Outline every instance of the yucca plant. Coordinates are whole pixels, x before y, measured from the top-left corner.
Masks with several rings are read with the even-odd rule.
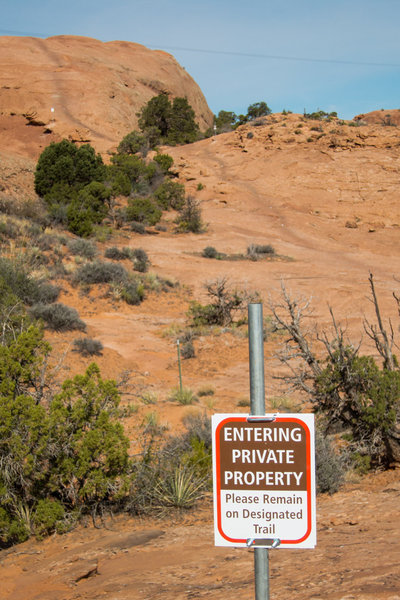
[[[167,473],[164,478],[155,487],[155,493],[156,499],[160,506],[166,508],[170,507],[182,509],[189,509],[203,496],[204,480],[197,475],[193,469],[184,465],[180,465],[173,468],[173,470]]]

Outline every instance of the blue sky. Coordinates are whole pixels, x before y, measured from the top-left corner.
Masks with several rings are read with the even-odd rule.
[[[296,112],[322,110],[337,111],[339,116],[346,119],[360,113],[378,109],[400,108],[400,0],[336,0],[332,2],[309,0],[255,0],[248,2],[240,0],[86,0],[0,0],[1,16],[0,35],[30,35],[41,37],[64,34],[88,36],[104,41],[119,40],[131,41],[170,52],[199,84],[212,111],[231,110],[237,113],[246,113],[249,104],[264,100],[275,113],[284,109]]]

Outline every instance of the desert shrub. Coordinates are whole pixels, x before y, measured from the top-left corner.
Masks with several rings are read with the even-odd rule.
[[[7,221],[1,221],[0,224],[0,235],[5,237],[9,239],[15,239],[21,236],[22,232],[21,228],[15,223],[14,223],[9,219],[5,220]]]
[[[161,210],[151,198],[136,198],[134,199],[129,199],[127,208],[126,209],[126,217],[128,221],[133,221],[149,225],[154,225],[160,221],[162,214]]]
[[[85,144],[78,148],[74,143],[64,140],[58,143],[52,143],[44,149],[38,160],[35,172],[35,191],[39,196],[44,197],[50,192],[55,184],[66,184],[76,189],[80,189],[94,181],[103,181],[105,174],[105,167],[101,158],[89,144]]]
[[[309,314],[308,302],[291,298],[282,284],[283,301],[271,307],[276,326],[289,335],[285,346],[278,356],[291,371],[291,375],[286,375],[284,379],[296,389],[305,391],[313,404],[315,412],[325,418],[327,431],[342,431],[349,435],[349,453],[359,457],[364,464],[373,467],[387,467],[400,458],[400,446],[398,432],[398,420],[400,412],[400,371],[397,360],[392,351],[394,340],[394,330],[390,322],[391,334],[385,329],[371,273],[369,280],[377,320],[376,324],[364,321],[364,329],[374,343],[382,359],[382,366],[378,365],[373,357],[360,354],[360,343],[354,344],[347,340],[344,331],[336,321],[332,311],[333,334],[315,332],[326,353],[319,357],[313,348],[313,342],[316,338],[303,325],[304,320]],[[297,366],[293,368],[292,357],[296,357]]]
[[[258,260],[258,257],[267,255],[271,256],[275,254],[275,250],[272,246],[268,244],[266,245],[250,244],[247,249],[247,256],[252,260]]]
[[[93,231],[93,225],[101,223],[107,214],[108,209],[106,204],[110,197],[111,193],[110,189],[100,182],[93,181],[78,192],[77,197],[72,200],[68,206],[67,211],[67,226],[70,231],[81,237],[87,237],[91,235]]]
[[[197,395],[200,397],[204,397],[213,396],[215,393],[214,389],[212,387],[208,386],[204,386],[198,390]]]
[[[46,281],[39,281],[37,291],[36,298],[36,302],[45,304],[49,304],[55,302],[59,296],[61,289],[57,286],[53,285]]]
[[[237,316],[241,319],[243,315],[248,303],[255,300],[257,296],[248,292],[231,287],[225,277],[205,284],[207,293],[211,300],[211,304],[203,305],[195,301],[191,303],[187,316],[189,317],[190,322],[193,327],[205,326],[210,325],[229,326],[233,324]]]
[[[51,349],[43,340],[43,333],[36,327],[32,326],[19,335],[8,345],[0,347],[1,390],[0,417],[0,548],[24,540],[32,534],[42,536],[55,531],[64,531],[67,521],[72,522],[74,514],[92,514],[106,506],[117,506],[120,497],[126,494],[129,473],[128,442],[120,423],[116,422],[119,396],[115,382],[101,379],[99,368],[93,363],[84,374],[65,381],[58,395],[48,387],[49,380],[43,381],[43,367]]]
[[[201,233],[204,229],[204,225],[201,214],[200,202],[191,196],[186,196],[185,203],[179,211],[178,217],[175,221],[178,227],[178,231],[185,232]]]
[[[193,342],[196,336],[196,332],[193,329],[189,328],[182,331],[179,336],[180,352],[183,359],[189,359],[195,357],[195,350]]]
[[[67,222],[67,212],[69,204],[77,198],[78,190],[70,184],[63,182],[55,182],[50,190],[46,192],[43,199],[48,208],[50,217],[53,222],[65,225]]]
[[[315,443],[316,469],[316,484],[318,493],[327,493],[332,494],[338,491],[343,484],[345,475],[344,461],[335,450],[329,437],[325,435],[317,429]]]
[[[77,255],[89,259],[93,259],[97,254],[97,248],[95,244],[91,241],[79,238],[81,239],[72,239],[67,242],[67,246],[69,250],[73,255]]]
[[[45,251],[53,250],[58,245],[59,241],[58,236],[44,233],[37,236],[30,232],[31,239],[35,241],[35,245],[37,245],[40,250]]]
[[[162,449],[162,455],[168,459],[173,464],[180,464],[185,465],[192,469],[193,471],[201,481],[204,489],[211,487],[212,445],[211,421],[206,414],[196,413],[187,415],[182,419],[185,430],[182,434],[176,436],[172,436],[167,440]]]
[[[167,175],[174,162],[172,157],[170,155],[157,153],[153,160],[159,167],[161,171],[164,175]]]
[[[172,509],[186,509],[192,507],[211,486],[211,432],[210,419],[205,415],[187,415],[183,420],[185,432],[175,436],[171,436],[165,440],[165,434],[158,429],[151,435],[150,439],[144,446],[142,455],[138,457],[133,466],[134,475],[131,488],[128,509],[135,514],[154,512],[165,512]],[[158,434],[160,442],[156,443]]]
[[[221,110],[215,118],[215,124],[217,129],[217,133],[222,133],[230,131],[234,128],[237,120],[237,116],[234,112],[230,111]]]
[[[132,253],[134,261],[133,266],[136,271],[144,273],[148,271],[150,263],[147,253],[141,248],[136,248],[138,249],[134,249]]]
[[[168,120],[171,109],[171,104],[167,94],[160,94],[152,98],[139,110],[139,127],[142,132],[145,131],[151,127],[156,129],[158,133],[158,138],[165,138],[168,133]]]
[[[139,157],[135,155],[117,154],[112,156],[108,172],[108,176],[112,179],[117,175],[124,175],[129,180],[131,187],[135,185],[146,172],[146,163]]]
[[[57,331],[83,330],[87,329],[85,323],[80,319],[77,310],[60,303],[48,304],[39,303],[32,306],[29,311],[30,315],[35,319],[43,320],[48,328]]]
[[[74,345],[74,350],[85,356],[101,355],[103,349],[103,345],[101,341],[86,337],[87,338],[81,338],[75,339],[73,343]]]
[[[173,101],[170,114],[168,121],[168,126],[167,143],[174,145],[177,144],[182,144],[191,143],[197,140],[199,136],[199,128],[195,120],[195,113],[186,98],[176,97]]]
[[[143,301],[144,297],[144,288],[143,284],[139,281],[131,279],[124,284],[121,291],[121,297],[127,304],[132,305],[139,305]]]
[[[187,509],[192,508],[197,501],[202,497],[204,485],[195,472],[189,467],[182,465],[178,465],[170,469],[165,470],[162,477],[158,481],[154,490],[156,504],[163,508]]]
[[[163,183],[158,186],[153,195],[160,207],[165,210],[171,209],[181,210],[185,203],[185,189],[182,184],[167,179]]]
[[[121,249],[114,246],[115,247],[110,247],[105,250],[104,256],[109,259],[118,260],[122,260],[129,259],[133,257],[133,252],[130,248],[126,247],[121,248]]]
[[[74,282],[82,284],[97,284],[115,282],[120,282],[126,279],[128,274],[126,270],[123,266],[115,263],[109,262],[94,261],[80,266],[74,274]]]
[[[44,498],[46,499],[40,499],[37,504],[32,515],[32,522],[33,530],[37,538],[41,538],[54,532],[62,533],[65,529],[65,510],[63,505],[59,500]]]
[[[390,455],[390,431],[395,427],[397,410],[400,396],[400,371],[380,370],[373,357],[355,355],[353,347],[345,346],[334,351],[330,359],[315,380],[316,409],[323,414],[332,415],[337,410],[334,406],[335,397],[338,393],[345,398],[347,394],[346,402],[342,400],[341,419],[343,423],[347,423],[351,428],[353,440],[358,445],[358,454],[368,456],[374,464],[387,460]],[[346,412],[351,409],[351,413],[347,417]]]
[[[130,228],[132,232],[137,233],[141,235],[144,235],[146,232],[145,226],[143,224],[136,221],[132,221],[134,222],[130,223]]]
[[[9,259],[8,258],[0,257],[0,280],[4,282],[10,289],[15,296],[25,304],[31,305],[39,301],[40,295],[40,285],[44,286],[44,283],[40,284],[38,280],[34,279],[29,273],[28,275],[27,267],[20,262]]]
[[[180,144],[190,143],[198,139],[199,133],[198,126],[195,121],[195,113],[186,98],[176,97],[171,103],[166,93],[162,93],[150,99],[141,109],[138,114],[139,118],[139,126],[140,130],[149,136],[148,132],[151,131],[152,143],[153,148],[157,143]]]
[[[189,405],[199,401],[193,391],[188,388],[181,388],[183,389],[175,388],[171,393],[169,399],[180,404],[185,405]]]
[[[202,256],[208,258],[217,258],[218,254],[217,250],[213,247],[212,246],[208,246],[204,248],[202,252]]]
[[[337,112],[332,112],[328,113],[324,111],[321,110],[310,113],[306,113],[304,110],[304,118],[308,119],[313,120],[331,121],[333,118],[337,118]]]
[[[123,138],[118,146],[117,151],[120,154],[135,154],[140,153],[143,157],[147,154],[149,147],[148,139],[137,131],[134,130],[129,133]]]
[[[181,344],[181,355],[183,359],[187,359],[194,358],[195,356],[195,350],[194,345],[192,340],[189,340]]]
[[[268,106],[264,101],[263,101],[252,104],[248,108],[247,113],[247,117],[250,121],[251,120],[264,116],[271,114],[271,110]]]

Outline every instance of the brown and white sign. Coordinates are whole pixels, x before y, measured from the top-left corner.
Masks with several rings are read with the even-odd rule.
[[[279,540],[280,547],[295,548],[310,548],[316,545],[315,518],[315,463],[314,440],[314,414],[282,414],[259,417],[234,414],[220,414],[212,416],[213,437],[214,520],[215,534],[215,544],[221,546],[270,545],[272,540]]]

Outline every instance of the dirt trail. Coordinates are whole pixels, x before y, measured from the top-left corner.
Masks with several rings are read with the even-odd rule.
[[[173,522],[140,522],[130,519],[118,519],[110,525],[112,530],[96,530],[91,527],[62,536],[57,536],[40,543],[30,541],[10,551],[0,552],[1,600],[92,600],[106,598],[110,600],[149,600],[155,598],[166,600],[210,599],[223,600],[228,596],[248,600],[254,598],[253,554],[245,549],[217,548],[213,546],[213,529],[210,503],[205,503],[195,514]],[[399,512],[400,484],[394,472],[370,475],[360,483],[349,484],[346,489],[331,497],[318,497],[318,543],[314,550],[276,550],[270,552],[270,574],[271,600],[286,598],[297,600],[400,600],[400,529]]]
[[[323,124],[325,138],[316,133],[296,115],[285,118],[275,117],[262,127],[251,127],[184,147],[168,148],[187,190],[201,200],[206,231],[200,235],[160,232],[156,235],[120,237],[120,246],[142,247],[149,254],[152,272],[182,284],[168,293],[150,293],[139,307],[104,298],[104,290],[88,295],[65,284],[60,301],[77,308],[88,327],[88,335],[104,342],[103,356],[96,357],[104,377],[116,376],[127,368],[132,374],[134,386],[131,399],[138,403],[138,412],[123,422],[133,440],[135,424],[151,411],[172,431],[181,426],[181,419],[188,411],[217,412],[245,410],[237,404],[248,397],[248,341],[240,332],[221,331],[214,336],[201,335],[195,342],[196,357],[183,362],[184,384],[196,391],[207,384],[215,394],[188,408],[169,401],[169,390],[178,383],[174,329],[185,324],[190,300],[206,301],[203,282],[227,275],[231,282],[259,292],[265,302],[269,293],[278,294],[281,278],[295,295],[313,296],[314,314],[310,324],[329,325],[329,304],[352,338],[359,339],[364,315],[373,318],[373,307],[368,301],[368,274],[372,270],[383,313],[397,328],[398,316],[391,292],[399,289],[400,258],[399,245],[400,211],[399,199],[400,141],[396,127],[358,129],[343,125],[340,135],[329,133],[335,124]],[[143,521],[122,517],[109,524],[113,531],[84,528],[37,543],[32,541],[0,554],[0,600],[69,600],[194,599],[253,598],[253,565],[251,551],[214,548],[210,500],[206,500],[195,513],[173,522]],[[318,498],[318,545],[314,551],[277,550],[271,553],[271,600],[400,600],[400,529],[399,508],[400,488],[398,471],[389,471],[349,483],[346,489],[331,497]],[[278,254],[274,259],[254,262],[213,260],[200,256],[206,245],[228,254],[245,253],[250,243],[271,244]],[[265,345],[267,398],[284,393],[272,377],[276,368],[272,355],[279,341],[269,339]],[[52,345],[61,353],[77,337],[75,332],[51,335]],[[82,371],[89,361],[69,351],[66,361],[71,372]],[[139,403],[141,392],[154,392],[156,404]],[[292,133],[302,123],[299,134]]]

